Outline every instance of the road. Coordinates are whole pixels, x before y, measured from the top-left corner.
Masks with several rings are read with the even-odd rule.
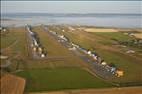
[[[113,88],[99,89],[87,89],[77,90],[73,90],[59,91],[44,92],[40,93],[41,92],[35,93],[27,93],[30,94],[141,94],[142,90],[142,87],[124,87],[122,88]]]

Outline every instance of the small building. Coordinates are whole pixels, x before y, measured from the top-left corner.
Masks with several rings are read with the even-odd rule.
[[[104,61],[100,63],[102,64],[100,65],[103,65],[104,66],[108,64]]]
[[[42,52],[41,57],[44,58],[45,56],[44,52],[43,54]]]
[[[129,33],[130,38],[131,37],[134,37],[134,33]]]
[[[91,52],[92,51],[88,50],[87,54],[91,56]]]
[[[124,71],[120,70],[116,70],[116,76],[119,77],[123,76],[124,75]]]
[[[133,50],[129,50],[125,52],[129,54],[130,53],[135,53],[135,51]]]
[[[97,56],[97,62],[99,63],[103,62],[102,61],[101,57]]]
[[[33,39],[33,44],[38,47],[39,46],[37,41],[34,37]]]
[[[0,27],[0,33],[8,32],[6,31],[8,30],[4,27]]]
[[[41,53],[42,53],[42,48],[40,47],[38,47],[38,52]]]
[[[65,32],[64,28],[62,31],[63,32]]]
[[[114,73],[115,71],[116,73],[116,67],[111,67],[110,72]]]
[[[74,31],[75,29],[73,27],[69,26],[68,28],[69,30]]]
[[[3,30],[3,32],[6,32],[7,31],[5,27]]]
[[[36,52],[37,50],[37,48],[35,47],[33,47],[33,51]]]
[[[70,50],[76,50],[76,48],[74,47],[70,48],[68,49]]]
[[[0,55],[0,59],[8,59],[8,56],[6,56]]]
[[[32,42],[31,47],[34,47],[34,44]]]
[[[93,57],[98,55],[94,52],[91,52],[91,56]]]
[[[97,60],[97,56],[93,56],[93,59],[96,60]]]

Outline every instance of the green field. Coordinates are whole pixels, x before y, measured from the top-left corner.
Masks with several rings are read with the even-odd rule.
[[[97,78],[96,78],[84,70],[83,69],[75,68],[58,68],[54,69],[47,69],[31,70],[27,70],[20,72],[19,72],[16,74],[22,77],[26,78],[27,83],[26,90],[27,91],[33,92],[40,91],[60,90],[67,89],[75,89],[92,88],[102,88],[111,87],[113,86],[108,83],[104,82]]]
[[[110,39],[115,39],[121,41],[132,40],[134,38],[127,36],[129,35],[124,35],[123,33],[119,32],[93,32],[95,33],[90,33],[92,34],[103,37],[103,38]]]
[[[106,45],[115,43],[117,41],[121,42],[126,41],[131,41],[133,38],[134,40],[134,38],[127,36],[129,35],[124,35],[123,33],[119,32],[97,32],[93,33],[89,33],[91,34],[95,34],[93,35],[101,37],[104,39],[100,40],[101,43],[106,44]]]

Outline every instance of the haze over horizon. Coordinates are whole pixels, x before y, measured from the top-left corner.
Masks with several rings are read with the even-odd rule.
[[[79,14],[96,13],[110,13],[131,14],[141,14],[142,12],[142,1],[1,1],[1,12],[2,14],[9,13],[75,13]]]

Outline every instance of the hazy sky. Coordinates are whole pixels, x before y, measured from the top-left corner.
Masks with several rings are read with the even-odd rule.
[[[1,1],[1,12],[4,13],[13,13],[18,12],[18,13],[28,12],[32,13],[31,12],[51,13],[141,13],[142,15],[142,1]]]

